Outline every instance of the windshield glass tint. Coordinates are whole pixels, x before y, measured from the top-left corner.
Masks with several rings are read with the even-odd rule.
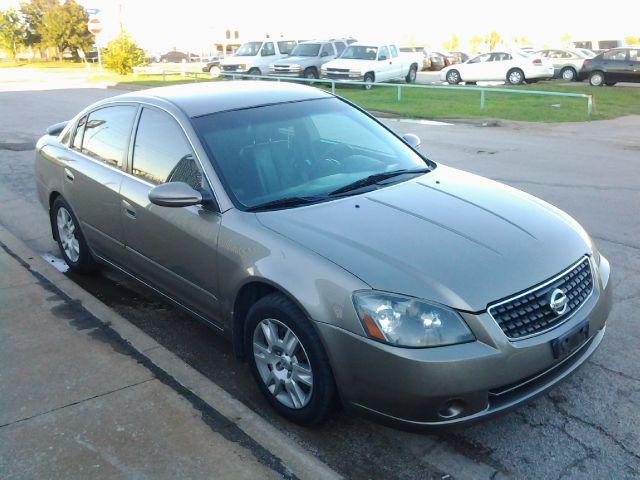
[[[256,56],[258,53],[262,44],[261,42],[251,42],[243,44],[236,52],[235,55],[238,56]]]
[[[376,60],[377,52],[377,47],[365,46],[358,46],[352,45],[347,48],[342,54],[341,58],[350,59],[372,60]]]
[[[371,118],[339,99],[329,98],[218,113],[193,119],[194,125],[229,193],[241,206],[250,207],[289,197],[323,196],[353,182],[375,174],[403,169],[413,170],[428,167],[424,160],[400,140]],[[406,177],[396,177],[393,181],[404,181]]]
[[[291,56],[297,56],[314,57],[319,55],[320,44],[313,43],[315,44],[299,44],[292,50]]]

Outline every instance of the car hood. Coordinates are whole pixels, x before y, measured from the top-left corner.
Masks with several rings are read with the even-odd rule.
[[[279,61],[278,64],[280,64],[285,65],[297,63],[298,64],[305,63],[312,63],[317,60],[317,57],[310,57],[296,56],[294,57],[286,57]]]
[[[412,180],[366,193],[329,202],[285,210],[257,213],[258,220],[266,227],[306,247],[347,270],[375,289],[427,299],[464,311],[479,312],[485,310],[488,304],[533,286],[557,274],[592,251],[591,240],[579,224],[558,209],[528,194],[490,180],[440,165],[435,171]]]
[[[339,68],[346,69],[358,67],[361,68],[363,64],[374,63],[376,62],[371,60],[351,59],[346,59],[338,58],[340,59],[335,59],[325,64],[322,68]]]

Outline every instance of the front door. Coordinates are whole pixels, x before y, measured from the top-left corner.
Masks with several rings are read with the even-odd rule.
[[[122,203],[121,210],[126,248],[129,260],[128,269],[199,316],[219,326],[215,319],[219,316],[217,293],[217,241],[221,217],[214,206],[163,207],[150,203],[148,193],[155,185],[175,181],[182,181],[197,189],[212,192],[200,166],[182,129],[174,118],[164,111],[151,107],[144,107],[141,113],[132,148],[130,171],[132,175],[124,178],[121,188]]]

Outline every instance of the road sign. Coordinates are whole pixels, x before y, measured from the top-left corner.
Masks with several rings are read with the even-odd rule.
[[[97,18],[91,18],[88,23],[88,29],[91,33],[95,35],[99,34],[102,30],[102,28],[101,21]]]

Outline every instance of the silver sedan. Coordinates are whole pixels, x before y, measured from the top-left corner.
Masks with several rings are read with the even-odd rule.
[[[275,409],[291,421],[307,425],[322,422],[337,404],[388,423],[412,428],[465,423],[505,411],[541,394],[575,371],[601,343],[611,303],[610,267],[583,228],[565,213],[536,198],[493,181],[438,164],[418,153],[419,139],[411,134],[401,137],[349,102],[318,89],[281,83],[219,82],[160,88],[118,96],[91,105],[68,122],[53,127],[37,144],[36,177],[40,200],[50,216],[53,235],[72,271],[87,273],[101,263],[132,276],[231,339],[238,358],[248,360],[259,388]]]

